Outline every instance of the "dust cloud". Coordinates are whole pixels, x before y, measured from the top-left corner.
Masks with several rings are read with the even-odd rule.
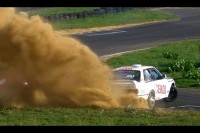
[[[127,106],[137,108],[147,107],[147,102],[143,99],[137,98],[135,94],[126,94],[119,89],[115,88],[110,80],[112,76],[111,69],[99,59],[97,55],[86,46],[77,40],[70,37],[64,37],[57,35],[49,24],[44,22],[39,16],[33,16],[29,18],[25,13],[16,13],[15,8],[0,8],[0,17],[1,15],[0,24],[0,103],[1,107],[8,106],[24,107],[29,106],[40,106],[63,107],[98,107],[102,108],[125,107]]]

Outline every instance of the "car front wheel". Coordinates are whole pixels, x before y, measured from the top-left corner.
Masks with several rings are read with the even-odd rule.
[[[164,101],[169,102],[174,102],[172,101],[176,100],[178,93],[177,88],[174,86],[173,85],[170,89],[170,90],[169,94],[167,98],[164,98]]]

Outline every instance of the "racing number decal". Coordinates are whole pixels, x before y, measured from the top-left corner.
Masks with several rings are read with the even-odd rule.
[[[166,85],[156,85],[157,91],[156,93],[166,94]]]

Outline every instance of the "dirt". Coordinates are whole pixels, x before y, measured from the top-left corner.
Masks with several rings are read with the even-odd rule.
[[[136,94],[126,94],[121,90],[124,88],[118,88],[113,86],[112,77],[112,68],[103,63],[95,53],[88,47],[79,41],[69,36],[64,37],[56,34],[51,25],[42,21],[38,16],[32,16],[30,19],[26,13],[16,13],[14,8],[0,8],[0,14],[1,18],[0,25],[0,74],[3,75],[10,76],[12,81],[13,75],[23,80],[21,81],[17,81],[16,84],[8,84],[4,87],[0,88],[0,107],[11,106],[21,107],[34,106],[44,107],[48,106],[55,107],[65,107],[69,108],[86,107],[111,108],[121,108],[125,107],[136,108],[149,108],[145,99],[138,98]],[[19,85],[25,80],[28,84],[28,86],[23,86]]]

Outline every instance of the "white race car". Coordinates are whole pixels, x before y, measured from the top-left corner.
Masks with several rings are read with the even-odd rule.
[[[167,102],[171,102],[176,99],[178,94],[175,82],[172,78],[166,77],[166,75],[161,74],[155,67],[151,66],[143,66],[140,64],[135,64],[131,66],[125,66],[113,69],[114,74],[115,76],[114,77],[116,81],[115,83],[119,84],[121,86],[126,86],[125,88],[130,92],[134,90],[136,90],[138,96],[148,100],[149,109],[150,108],[155,108],[155,106],[156,100],[165,99],[163,100]]]

